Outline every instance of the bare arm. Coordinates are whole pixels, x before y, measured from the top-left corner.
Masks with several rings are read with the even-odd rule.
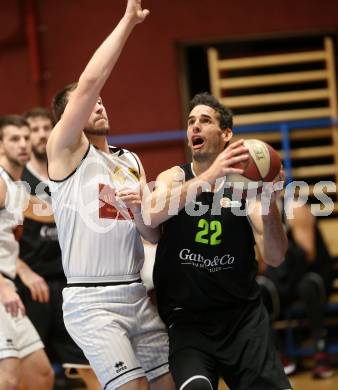
[[[134,155],[138,161],[140,168],[140,186],[139,190],[131,189],[124,189],[118,192],[117,197],[122,200],[125,204],[131,211],[133,213],[134,221],[139,232],[143,238],[153,244],[157,243],[159,239],[160,233],[158,228],[153,228],[145,224],[141,211],[141,201],[143,194],[144,189],[147,185],[146,181],[146,177],[143,166],[137,156]]]
[[[35,272],[22,260],[18,258],[17,263],[17,274],[25,285],[29,288],[33,300],[43,303],[47,303],[49,300],[49,288],[44,278],[39,275]]]
[[[3,179],[0,176],[0,209],[5,207],[6,195],[7,188],[5,183]]]
[[[253,211],[249,217],[252,227],[256,243],[263,260],[265,264],[275,267],[279,266],[284,260],[288,242],[279,211],[275,201],[272,201],[267,215],[262,215],[261,203],[260,201],[256,201]]]
[[[294,219],[287,220],[290,225],[293,237],[295,241],[306,253],[307,260],[310,262],[314,261],[316,256],[315,237],[315,217],[311,213],[309,206],[305,205],[298,207],[294,208],[293,211]]]
[[[236,163],[248,159],[247,150],[243,145],[243,140],[240,140],[230,145],[219,155],[211,166],[204,172],[198,176],[185,182],[183,170],[177,166],[163,172],[157,177],[154,191],[146,195],[143,200],[143,208],[142,212],[146,223],[153,227],[157,227],[162,223],[170,218],[182,209],[207,187],[211,189],[218,178],[222,178],[231,173],[237,173],[242,174],[244,170],[230,167]]]
[[[0,301],[4,306],[5,310],[13,317],[17,317],[20,311],[22,315],[25,315],[25,309],[23,304],[19,296],[16,292],[14,288],[8,282],[0,272]]]
[[[145,19],[150,11],[141,9],[141,0],[128,0],[126,10],[124,15],[112,33],[106,39],[96,51],[81,75],[76,89],[70,96],[70,98],[62,117],[53,130],[47,145],[47,151],[49,163],[49,170],[52,177],[55,169],[58,173],[58,166],[63,166],[62,175],[71,172],[79,163],[85,151],[88,146],[88,142],[83,133],[85,126],[102,89],[118,59],[127,39],[134,27]]]

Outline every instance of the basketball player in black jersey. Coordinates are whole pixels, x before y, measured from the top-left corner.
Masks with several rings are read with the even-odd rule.
[[[102,389],[81,350],[70,337],[63,322],[62,305],[62,291],[66,284],[66,279],[62,268],[61,253],[58,241],[57,230],[52,217],[49,222],[35,214],[25,218],[23,226],[23,232],[20,242],[20,257],[22,261],[18,264],[17,270],[19,277],[16,282],[20,296],[25,306],[27,314],[37,330],[46,347],[51,359],[54,359],[67,367],[74,367],[86,384],[91,390]],[[53,127],[53,119],[48,110],[44,108],[38,107],[26,112],[25,117],[30,127],[32,152],[30,161],[25,166],[21,180],[29,184],[32,196],[37,196],[43,201],[50,202],[50,195],[48,187],[46,144]]]
[[[248,151],[244,146],[242,140],[229,144],[232,134],[232,113],[209,94],[198,94],[192,101],[187,130],[188,144],[192,154],[192,163],[174,167],[160,174],[157,180],[159,184],[150,196],[151,204],[146,200],[143,212],[147,213],[153,227],[161,226],[162,232],[157,250],[153,276],[156,290],[160,315],[168,327],[170,343],[170,368],[179,390],[204,390],[217,389],[219,376],[223,377],[231,390],[286,390],[291,388],[270,338],[269,319],[261,300],[259,288],[255,280],[257,269],[254,249],[255,243],[259,247],[267,264],[277,266],[282,263],[287,245],[287,239],[282,227],[280,215],[275,202],[278,194],[272,193],[267,215],[262,215],[260,202],[255,200],[250,215],[245,214],[246,200],[233,199],[230,189],[223,186],[221,190],[216,188],[220,178],[232,173],[244,173],[241,169],[233,168],[232,164],[248,159]],[[160,210],[153,205],[159,201],[165,206]],[[178,207],[178,214],[171,209],[175,203]],[[192,201],[193,187],[198,196]]]

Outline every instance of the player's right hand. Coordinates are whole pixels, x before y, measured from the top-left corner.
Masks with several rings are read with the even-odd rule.
[[[230,173],[234,173],[243,174],[243,169],[238,168],[234,168],[233,165],[249,159],[248,148],[244,146],[244,140],[242,139],[230,144],[226,149],[219,154],[213,163],[210,167],[206,172],[208,178],[210,178],[210,181],[215,181],[216,179],[224,177]]]
[[[127,4],[126,13],[125,13],[135,24],[142,23],[146,18],[149,14],[151,12],[147,9],[142,9],[141,0],[128,0]]]
[[[4,305],[6,312],[7,312],[13,317],[17,317],[20,313],[25,316],[25,308],[19,296],[14,290],[11,286],[7,286],[3,285],[0,289],[0,300],[3,305]]]

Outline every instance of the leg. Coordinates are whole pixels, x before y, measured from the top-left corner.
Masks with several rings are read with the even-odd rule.
[[[177,389],[182,390],[216,390],[218,385],[218,374],[215,363],[212,357],[209,355],[196,349],[191,348],[189,349],[179,350],[170,357],[170,367]]]
[[[28,355],[21,360],[21,364],[22,376],[27,390],[47,390],[53,388],[54,378],[54,374],[52,368],[48,359],[43,349],[40,349]]]
[[[143,292],[141,299],[137,302],[138,324],[138,334],[133,337],[132,344],[137,357],[145,371],[152,390],[175,390],[175,386],[171,375],[169,371],[168,359],[169,349],[168,335],[164,324],[160,319],[157,311],[147,295],[144,286],[142,286]]]
[[[95,288],[70,287],[63,290],[64,302],[64,320],[68,332],[84,353],[102,386],[106,390],[112,390],[129,384],[134,380],[145,377],[145,372],[135,354],[128,335],[134,331],[129,327],[135,323],[121,313],[125,310],[125,304],[115,303],[115,290],[119,290],[118,297],[131,297],[128,286],[114,286]],[[132,309],[131,316],[135,317],[135,311]]]
[[[86,385],[87,389],[94,390],[102,390],[102,388],[93,370],[91,369],[86,369],[81,368],[77,369],[79,377],[81,378]]]
[[[298,288],[298,292],[299,296],[304,303],[308,319],[309,319],[311,331],[317,353],[325,350],[325,330],[323,327],[323,323],[325,315],[325,309],[326,295],[324,283],[320,275],[313,273],[306,273],[300,282]]]
[[[127,383],[117,388],[119,390],[149,390],[149,385],[147,380],[146,377],[142,377],[130,381]]]
[[[168,373],[156,378],[156,379],[150,382],[150,386],[151,390],[164,390],[162,389],[171,390],[175,390],[176,388],[171,374],[169,373]]]
[[[0,390],[15,390],[18,388],[20,379],[20,360],[17,358],[6,358],[0,360]]]
[[[262,302],[254,305],[245,315],[238,325],[238,329],[233,336],[229,345],[220,352],[219,359],[221,362],[221,369],[222,375],[230,389],[251,390],[261,390],[265,389],[274,390],[290,390],[291,386],[285,373],[282,365],[277,355],[274,343],[271,337],[269,316]]]
[[[49,308],[50,306],[49,319],[49,324],[48,328],[49,334],[49,342],[58,360],[65,369],[66,376],[71,377],[70,371],[74,369],[76,373],[75,377],[80,377],[86,385],[87,388],[91,390],[101,390],[102,388],[95,374],[91,368],[88,361],[84,355],[81,349],[77,346],[68,333],[64,325],[62,309],[63,300],[62,295],[62,291],[66,286],[66,281],[63,279],[57,279],[55,280],[49,281],[50,299]]]

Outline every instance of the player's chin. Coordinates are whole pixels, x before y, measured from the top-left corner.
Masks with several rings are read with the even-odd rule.
[[[109,133],[109,129],[108,127],[105,127],[101,128],[87,128],[84,130],[85,134],[89,135],[102,136],[107,136]]]
[[[30,156],[28,155],[24,155],[26,156],[21,156],[17,159],[17,163],[21,166],[25,166],[28,162],[30,160]]]

